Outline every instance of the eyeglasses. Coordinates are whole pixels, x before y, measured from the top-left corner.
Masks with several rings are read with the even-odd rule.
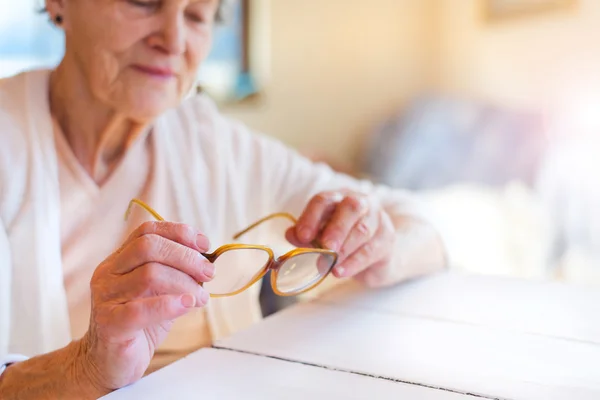
[[[271,285],[274,292],[280,296],[295,296],[306,292],[318,286],[330,273],[337,262],[338,256],[336,252],[322,248],[318,241],[313,241],[314,248],[296,248],[276,258],[272,249],[263,245],[240,244],[224,244],[211,253],[201,253],[205,258],[215,265],[215,274],[212,280],[206,283],[200,283],[209,293],[211,297],[226,297],[235,295],[244,291],[260,280],[271,269]],[[233,240],[237,240],[242,236],[265,222],[277,218],[285,218],[296,224],[297,220],[289,213],[275,213],[261,219],[233,236]],[[165,221],[157,212],[144,202],[138,199],[132,199],[129,204],[124,218],[127,219],[134,204],[143,208],[159,221]]]

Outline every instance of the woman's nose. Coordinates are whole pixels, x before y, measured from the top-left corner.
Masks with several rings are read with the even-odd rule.
[[[157,33],[150,38],[150,45],[155,48],[157,48],[166,53],[176,55],[182,54],[185,50],[186,36],[186,28],[185,17],[182,12],[173,12],[165,15],[162,19]]]

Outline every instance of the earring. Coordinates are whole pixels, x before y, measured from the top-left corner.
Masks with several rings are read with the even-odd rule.
[[[56,15],[54,19],[54,20],[57,25],[61,25],[63,21],[63,17],[60,15]]]

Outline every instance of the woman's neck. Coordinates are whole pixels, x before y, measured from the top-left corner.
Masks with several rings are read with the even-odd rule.
[[[53,117],[59,125],[65,138],[79,162],[95,182],[100,185],[107,179],[118,165],[135,139],[147,128],[149,124],[137,122],[112,109],[93,97],[85,79],[77,68],[70,68],[63,63],[51,74],[50,83],[50,109]]]

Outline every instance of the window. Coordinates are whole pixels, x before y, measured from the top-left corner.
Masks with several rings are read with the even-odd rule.
[[[39,13],[39,0],[20,0],[16,1],[0,1],[0,78],[13,75],[27,69],[43,67],[51,67],[57,64],[63,56],[64,40],[62,32],[54,27],[48,20],[47,15]]]

